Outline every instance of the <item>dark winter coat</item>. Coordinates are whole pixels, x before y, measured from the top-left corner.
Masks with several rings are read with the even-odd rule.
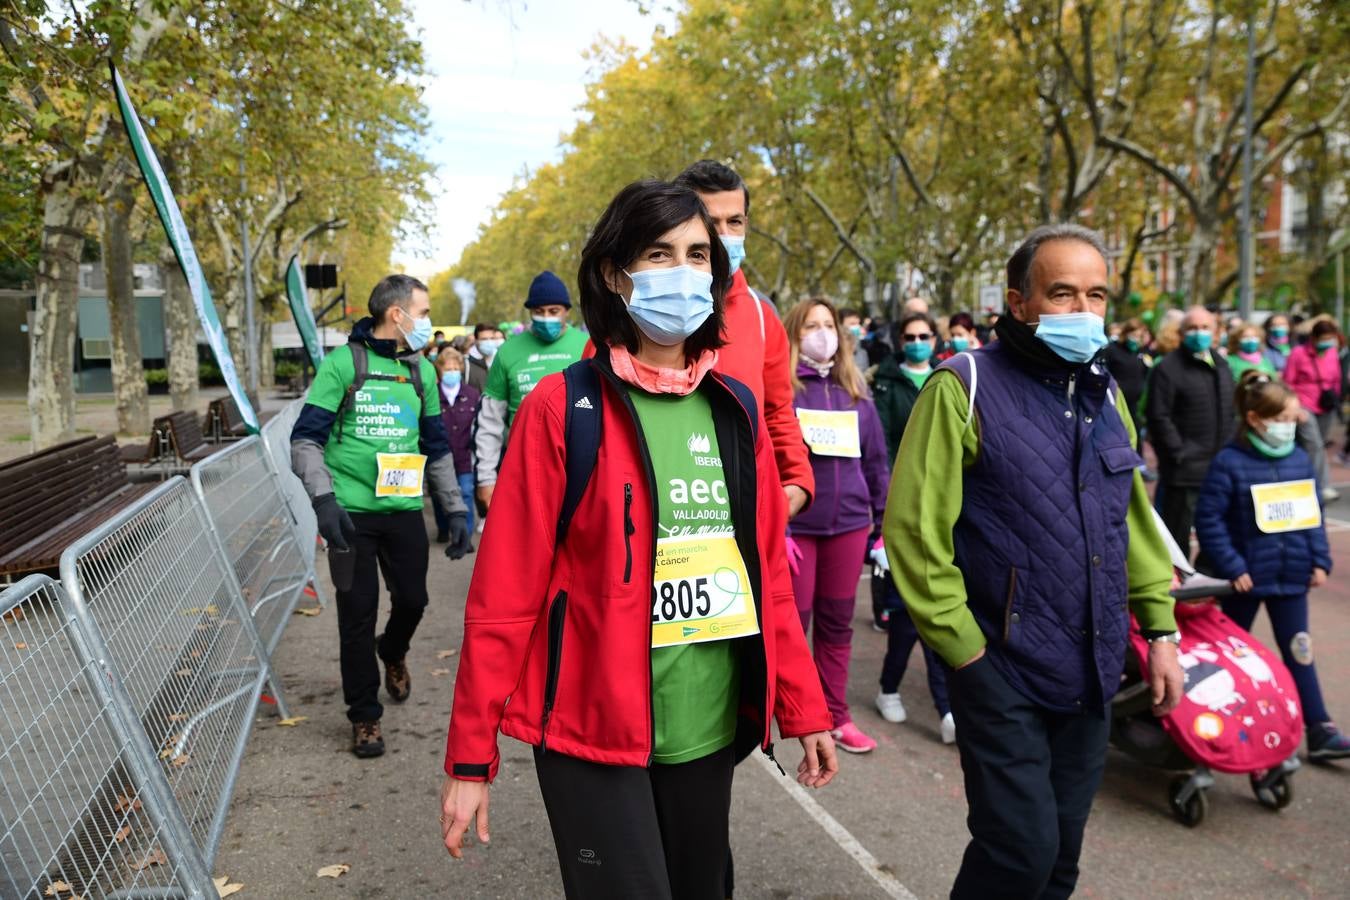
[[[895,355],[889,355],[881,362],[874,377],[873,396],[885,438],[889,464],[893,467],[899,444],[919,394],[919,388],[902,370],[902,360]]]
[[[1182,487],[1199,487],[1213,459],[1235,431],[1234,384],[1228,364],[1218,353],[1211,353],[1212,365],[1183,347],[1165,355],[1150,373],[1146,414],[1150,438],[1159,459],[1159,472],[1162,483]]]
[[[481,396],[479,390],[469,384],[463,383],[453,404],[449,403],[445,390],[441,389],[441,417],[448,435],[457,475],[474,473],[473,448],[473,430]]]
[[[1203,558],[1214,577],[1232,580],[1245,573],[1252,577],[1254,596],[1305,595],[1314,566],[1330,572],[1332,564],[1325,527],[1266,535],[1258,529],[1251,489],[1253,485],[1308,479],[1315,477],[1308,454],[1298,446],[1284,459],[1270,459],[1258,453],[1245,440],[1231,442],[1213,460],[1199,494],[1195,515],[1195,526]]]
[[[1108,369],[1118,385],[1133,419],[1137,431],[1142,429],[1143,424],[1140,403],[1148,379],[1149,367],[1141,353],[1131,351],[1121,342],[1111,342],[1106,349],[1104,358]]]

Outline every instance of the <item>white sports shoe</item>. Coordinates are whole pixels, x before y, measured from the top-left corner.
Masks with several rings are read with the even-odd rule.
[[[940,726],[942,743],[949,745],[955,742],[956,734],[956,727],[953,714],[950,712],[943,716]]]
[[[907,714],[898,692],[894,693],[879,692],[874,701],[876,709],[885,720],[892,723],[902,723],[906,721]]]

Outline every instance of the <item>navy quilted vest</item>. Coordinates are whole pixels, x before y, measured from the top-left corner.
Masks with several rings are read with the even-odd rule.
[[[1074,371],[1034,371],[998,343],[943,363],[970,387],[972,361],[975,366],[975,411],[982,441],[976,463],[964,473],[962,512],[954,530],[955,563],[963,574],[971,610],[987,638],[990,659],[1013,687],[1038,705],[1061,712],[1100,708],[1118,688],[1127,645],[1127,514],[1134,468],[1142,462],[1130,445],[1128,432],[1113,402],[1116,389],[1103,366],[1082,367]]]

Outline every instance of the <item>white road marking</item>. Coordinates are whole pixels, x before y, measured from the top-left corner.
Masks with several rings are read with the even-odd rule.
[[[857,862],[860,866],[882,889],[888,896],[900,900],[917,900],[916,896],[902,884],[888,871],[884,869],[876,858],[842,825],[813,798],[808,790],[800,785],[791,777],[783,777],[774,762],[762,753],[756,751],[753,756],[758,764],[819,824],[835,843]]]
[[[1329,517],[1324,517],[1324,523],[1327,527],[1329,531],[1337,532],[1350,530],[1350,521],[1327,516]]]

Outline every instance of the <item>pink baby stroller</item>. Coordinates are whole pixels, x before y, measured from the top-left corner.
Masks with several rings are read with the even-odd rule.
[[[1208,809],[1206,792],[1215,782],[1213,771],[1249,775],[1252,790],[1261,805],[1273,810],[1283,809],[1293,798],[1292,774],[1300,765],[1296,753],[1302,734],[1302,716],[1294,681],[1280,659],[1223,614],[1213,599],[1232,590],[1228,584],[1196,573],[1159,522],[1159,529],[1171,548],[1176,579],[1172,593],[1177,600],[1177,617],[1181,638],[1179,656],[1185,675],[1184,695],[1178,708],[1160,720],[1153,716],[1147,674],[1148,645],[1132,620],[1131,637],[1132,649],[1121,688],[1112,701],[1112,744],[1142,762],[1170,770],[1190,770],[1170,782],[1169,806],[1182,823],[1194,828],[1204,820]]]

